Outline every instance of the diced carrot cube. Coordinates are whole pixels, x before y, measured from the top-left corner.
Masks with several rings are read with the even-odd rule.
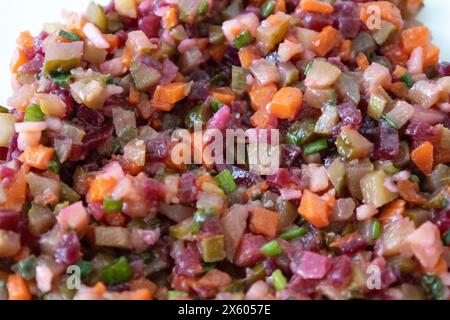
[[[320,197],[316,194],[308,190],[304,190],[301,201],[298,211],[301,216],[312,224],[318,228],[323,228],[329,224],[329,218],[330,208],[327,202]]]
[[[233,102],[235,98],[234,94],[231,89],[232,88],[227,87],[224,87],[220,88],[216,88],[212,89],[211,94],[212,97],[217,100],[224,104],[229,105]]]
[[[291,87],[284,87],[277,92],[274,96],[270,105],[270,112],[276,116],[281,119],[291,119],[295,116],[297,112],[302,106],[302,100],[303,96],[302,92],[299,88]]]
[[[257,85],[255,85],[249,93],[249,96],[251,100],[251,105],[253,109],[255,111],[259,109],[264,108],[271,102],[278,89],[276,85],[272,83],[263,86]]]
[[[327,15],[332,14],[334,10],[333,6],[329,3],[324,2],[317,0],[301,0],[300,4],[300,8],[307,11],[319,13]]]
[[[327,26],[318,34],[313,38],[312,45],[313,49],[319,56],[323,57],[339,44],[340,40],[340,35],[339,31],[331,26]]]
[[[431,173],[433,166],[434,159],[433,158],[433,154],[434,148],[432,143],[428,141],[426,141],[419,146],[411,152],[411,159],[414,164],[425,174],[427,175]]]
[[[278,228],[278,224],[280,216],[278,213],[262,208],[255,208],[252,213],[250,220],[250,229],[253,233],[265,235],[272,238],[276,237]]]
[[[97,176],[92,182],[87,195],[87,200],[88,202],[92,202],[103,201],[104,198],[110,195],[116,185],[117,182],[115,178],[113,177]]]
[[[424,54],[423,61],[423,68],[425,69],[431,66],[437,65],[439,61],[440,51],[439,47],[436,46],[432,44],[428,44],[423,47],[424,52],[422,53]]]
[[[413,27],[402,31],[401,36],[401,44],[406,53],[410,54],[414,49],[418,47],[427,45],[430,40],[430,35],[428,27],[422,26]]]
[[[47,169],[49,161],[50,161],[54,154],[54,148],[46,147],[40,144],[40,145],[29,147],[22,153],[19,159],[21,162],[26,164],[34,168],[38,169],[43,170]]]
[[[16,274],[10,274],[8,277],[7,281],[8,297],[9,300],[31,300],[31,295],[28,284],[26,280],[20,276]]]

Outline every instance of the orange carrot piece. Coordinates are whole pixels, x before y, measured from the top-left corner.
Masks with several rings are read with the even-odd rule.
[[[347,61],[351,60],[352,54],[351,56],[352,50],[352,41],[348,39],[345,39],[345,40],[341,42],[339,49],[340,52],[339,55],[342,61]]]
[[[409,203],[418,205],[422,205],[426,203],[426,199],[419,193],[419,185],[408,180],[402,180],[396,183],[401,197],[403,199]]]
[[[133,57],[132,52],[128,47],[125,47],[125,48],[123,51],[121,59],[122,59],[122,63],[125,68],[130,69],[131,63]]]
[[[162,19],[163,21],[163,25],[165,29],[169,29],[169,30],[173,28],[179,24],[178,17],[178,15],[176,7],[172,5],[172,6],[169,7],[169,9]]]
[[[176,103],[180,101],[185,98],[188,94],[190,89],[190,83],[185,83],[175,82],[173,83],[158,85],[154,94],[154,99],[155,101],[171,103]]]
[[[389,1],[370,1],[372,2],[360,3],[360,18],[363,22],[367,24],[367,19],[374,13],[370,9],[374,6],[378,6],[380,10],[381,19],[388,21],[396,25],[397,29],[401,29],[403,26],[403,21],[400,10],[399,8]]]
[[[340,35],[339,31],[331,26],[327,26],[318,34],[313,38],[312,44],[312,48],[319,56],[323,57],[339,44],[340,40]]]
[[[424,46],[428,44],[430,40],[430,35],[428,27],[424,26],[413,27],[402,31],[401,36],[401,44],[406,53],[410,54],[416,47]]]
[[[248,47],[241,48],[238,53],[238,54],[242,67],[247,68],[249,68],[254,60],[260,58],[260,54],[259,56],[256,46],[246,46]]]
[[[28,32],[30,31],[20,32],[19,36],[16,41],[17,45],[21,47],[22,48],[33,49],[34,45],[34,39],[30,32]]]
[[[368,59],[366,55],[363,53],[361,52],[357,54],[356,61],[358,66],[360,70],[364,70],[368,68],[370,64]]]
[[[114,177],[111,177],[97,176],[93,181],[90,186],[88,193],[86,197],[88,202],[92,202],[103,201],[104,198],[110,195],[110,194],[116,185],[117,181]]]
[[[226,87],[223,87],[219,88],[215,88],[211,90],[211,96],[215,99],[219,101],[224,104],[229,105],[233,102],[235,98],[234,94],[231,89],[232,88]]]
[[[250,220],[250,229],[253,233],[265,235],[272,238],[276,237],[278,228],[279,219],[280,217],[278,213],[262,208],[257,207],[253,211]]]
[[[394,70],[393,75],[395,78],[400,79],[407,71],[407,69],[402,66],[398,65],[396,65]]]
[[[55,151],[53,148],[47,147],[40,145],[29,147],[21,154],[19,160],[23,163],[27,164],[31,167],[38,169],[43,170],[47,169],[49,162],[53,156]]]
[[[403,82],[394,82],[389,89],[396,97],[401,98],[405,98],[408,96],[409,90],[405,83]]]
[[[447,272],[447,267],[448,269],[447,263],[443,257],[440,257],[440,258],[435,266],[430,268],[422,267],[424,273],[438,275]]]
[[[104,37],[108,42],[110,45],[109,49],[108,47],[108,52],[115,52],[116,50],[119,46],[119,39],[117,35],[111,34],[105,34]]]
[[[419,146],[411,152],[411,159],[414,164],[425,174],[427,175],[431,173],[433,166],[434,159],[433,158],[433,154],[434,148],[432,143],[428,141],[426,141]]]
[[[20,276],[15,274],[10,274],[12,275],[9,275],[7,280],[8,298],[10,300],[31,300],[31,294],[26,280]]]
[[[131,105],[135,105],[139,104],[140,98],[140,92],[133,86],[131,86],[129,96],[129,102]]]
[[[440,51],[439,47],[436,46],[432,44],[428,44],[423,47],[424,52],[423,63],[423,68],[427,68],[431,66],[437,65],[439,61]]]
[[[300,8],[303,10],[313,12],[329,15],[333,13],[334,9],[332,5],[328,3],[317,0],[301,0],[300,4]]]
[[[210,57],[217,63],[220,63],[225,55],[227,48],[227,47],[224,42],[220,42],[212,45],[207,49],[208,52]]]
[[[257,111],[259,109],[264,108],[270,103],[277,92],[277,90],[278,90],[276,85],[272,83],[263,86],[261,86],[257,84],[253,87],[249,93],[248,93],[251,100],[251,105],[253,109],[253,110]]]
[[[274,10],[275,13],[280,12],[284,12],[285,14],[286,10],[286,5],[285,0],[277,0]]]
[[[281,119],[291,119],[295,116],[297,112],[302,106],[302,101],[303,95],[302,91],[298,88],[292,87],[284,87],[277,92],[274,96],[270,105],[270,112],[276,116]]]
[[[404,211],[405,211],[406,201],[405,201],[401,199],[396,199],[396,200],[387,205],[387,206],[380,215],[379,220],[384,224],[388,223],[390,221],[395,217],[403,215]]]
[[[14,53],[12,59],[11,58],[10,69],[11,73],[17,73],[20,67],[30,60],[29,59],[29,58],[21,48],[17,48]]]
[[[275,116],[271,113],[270,113],[263,108],[261,108],[254,113],[250,120],[251,124],[256,128],[265,129],[269,128],[270,124],[275,122],[276,120]]]
[[[320,197],[316,194],[306,189],[303,194],[300,205],[298,209],[299,214],[305,219],[318,228],[323,228],[329,224],[329,218],[330,208],[327,202]]]
[[[6,202],[0,205],[0,208],[20,212],[24,203],[25,203],[26,197],[27,185],[24,179],[25,171],[23,167],[17,174],[12,184],[5,189],[6,198]]]
[[[152,298],[152,296],[150,290],[146,288],[141,288],[143,289],[138,289],[130,293],[129,301],[130,300],[140,301],[147,300],[151,300]]]

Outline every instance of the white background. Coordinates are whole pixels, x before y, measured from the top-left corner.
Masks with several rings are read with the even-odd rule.
[[[11,94],[10,85],[9,61],[15,47],[15,40],[21,31],[29,30],[36,34],[41,30],[44,22],[56,22],[61,21],[61,9],[68,9],[83,12],[91,0],[0,0],[0,40],[2,44],[0,51],[0,104],[5,104],[7,97]],[[450,40],[448,36],[450,27],[450,0],[425,0],[426,5],[420,16],[420,20],[431,28],[433,35],[433,42],[441,48],[441,60],[450,60]],[[98,3],[107,4],[109,0],[97,0]]]

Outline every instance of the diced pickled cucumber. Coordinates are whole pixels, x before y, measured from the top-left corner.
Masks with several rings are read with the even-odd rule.
[[[365,158],[369,156],[373,148],[373,144],[359,133],[356,129],[347,126],[342,128],[340,133],[336,141],[336,145],[339,153],[344,160],[352,160],[356,159]]]
[[[102,81],[90,79],[83,79],[74,83],[70,87],[72,95],[77,102],[85,105],[90,108],[95,109],[102,108],[105,102],[107,93],[106,90],[106,85]]]
[[[85,15],[89,21],[95,25],[104,33],[106,33],[108,29],[108,21],[105,15],[104,10],[102,7],[94,2],[91,2],[89,5]]]
[[[360,183],[361,179],[368,173],[372,172],[374,170],[374,166],[368,158],[363,160],[354,160],[349,162],[345,164],[345,176],[347,187],[351,195],[355,198],[362,200],[363,196],[362,195]]]
[[[374,94],[372,94],[369,101],[368,110],[368,115],[374,119],[378,121],[381,117],[383,113],[386,106],[386,100],[381,96]]]
[[[286,143],[301,146],[305,144],[313,141],[318,135],[314,132],[316,122],[313,118],[308,118],[301,121],[298,121],[293,124],[286,136]]]
[[[161,73],[157,70],[147,65],[142,62],[134,60],[131,65],[131,74],[135,85],[138,91],[145,91],[149,89],[158,83],[161,78]]]
[[[55,222],[55,217],[52,211],[46,207],[38,205],[33,203],[28,213],[28,228],[34,236],[39,236],[44,233],[51,229]]]
[[[315,126],[315,131],[317,134],[324,135],[332,135],[335,127],[338,124],[339,120],[339,116],[338,114],[335,106],[330,104],[331,105],[325,105],[322,109],[322,114],[320,118],[318,120]]]
[[[305,92],[304,99],[307,104],[312,107],[318,109],[320,109],[327,103],[336,101],[336,93],[335,89],[330,88],[326,89],[315,89],[307,88]]]
[[[14,115],[6,113],[0,113],[0,127],[2,128],[0,131],[0,146],[3,147],[8,147],[10,138],[15,132],[15,125],[16,119]]]
[[[328,175],[338,195],[342,194],[344,190],[345,186],[345,166],[344,162],[340,159],[336,158],[327,169]]]
[[[212,110],[205,105],[202,104],[195,107],[195,108],[188,112],[185,119],[185,124],[188,129],[193,129],[195,126],[199,126],[203,127],[210,118],[212,115]]]
[[[385,180],[387,176],[385,172],[381,170],[378,170],[371,173],[366,174],[361,180],[361,189],[363,197],[363,202],[366,204],[372,205],[378,208],[390,202],[398,197],[398,193],[391,192],[384,186]]]
[[[202,255],[203,261],[208,263],[217,262],[222,260],[226,257],[224,237],[223,235],[217,235],[202,240],[200,244],[200,251]]]
[[[44,72],[48,73],[57,72],[68,72],[74,68],[81,66],[81,60],[83,55],[84,43],[85,42],[79,41],[75,42],[66,43],[62,42],[56,42],[48,44],[45,48]]]
[[[286,34],[289,28],[290,24],[290,16],[282,12],[279,12],[275,14],[270,16],[265,20],[260,25],[257,30],[257,39],[261,46],[263,52],[267,53],[274,49],[277,44],[284,40]]]
[[[395,25],[385,20],[381,20],[380,27],[380,28],[375,30],[372,34],[372,36],[376,43],[381,46],[383,44],[389,39],[390,35],[394,33],[397,29]]]

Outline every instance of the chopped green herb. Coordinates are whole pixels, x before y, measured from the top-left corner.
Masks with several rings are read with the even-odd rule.
[[[80,269],[81,274],[81,277],[85,277],[89,275],[93,270],[94,264],[93,266],[93,262],[87,261],[81,260],[83,261],[78,262],[77,265]]]
[[[308,232],[308,229],[305,227],[299,227],[287,231],[282,234],[281,235],[280,237],[285,240],[291,240],[300,237],[304,235]]]
[[[274,271],[271,276],[272,283],[276,291],[280,291],[286,288],[287,282],[286,277],[285,277],[280,269],[278,269]]]
[[[320,139],[315,141],[304,146],[303,149],[303,154],[305,155],[309,155],[314,154],[326,149],[327,147],[327,142],[326,138],[322,138]]]
[[[230,171],[229,170],[225,170],[218,174],[215,178],[220,188],[226,193],[230,193],[236,190],[237,186]]]
[[[444,233],[443,237],[443,241],[446,246],[449,246],[450,244],[450,230],[448,230],[448,231]]]
[[[58,35],[66,39],[73,41],[79,41],[81,40],[79,36],[77,34],[69,32],[62,30],[61,29]]]
[[[40,122],[45,120],[45,116],[41,109],[39,105],[35,104],[30,104],[26,110],[25,113],[24,117],[24,121],[35,122]]]
[[[226,84],[228,79],[225,73],[221,72],[211,77],[210,82],[215,85],[219,85]]]
[[[280,245],[277,240],[272,240],[263,245],[260,249],[261,253],[267,257],[272,257],[278,255],[283,251],[281,246]]]
[[[131,128],[127,128],[122,134],[120,138],[124,140],[126,142],[128,142],[136,138],[137,134],[136,128],[130,127]]]
[[[187,293],[183,291],[179,291],[173,290],[167,292],[167,299],[170,300],[174,300],[178,298],[184,297],[188,297],[188,293]]]
[[[376,240],[379,239],[381,232],[381,225],[380,221],[377,220],[373,222],[371,228],[371,238],[372,240]]]
[[[304,75],[306,76],[308,74],[312,67],[313,63],[313,61],[312,61],[308,63],[304,71]]]
[[[210,103],[211,107],[215,113],[216,112],[223,106],[224,106],[224,104],[217,100],[213,98],[213,99],[210,100]]]
[[[398,129],[394,121],[391,119],[386,115],[382,115],[381,118],[381,120],[385,121],[388,124],[393,128],[396,129]]]
[[[426,274],[428,275],[423,275],[421,279],[421,283],[424,289],[435,298],[439,300],[443,298],[444,294],[444,286],[441,279],[437,276],[436,275],[432,275]]]
[[[116,284],[125,282],[129,280],[133,277],[133,272],[126,258],[124,257],[120,257],[104,268],[102,272],[104,282],[109,285],[110,284]]]
[[[268,0],[262,5],[261,10],[261,14],[263,18],[266,18],[272,14],[275,8],[276,4],[274,0]]]
[[[58,174],[61,169],[61,164],[57,158],[56,158],[50,161],[49,160],[48,169],[51,171]]]
[[[244,30],[236,36],[234,40],[234,46],[238,49],[240,49],[245,47],[252,43],[255,39],[251,33],[248,30]]]
[[[122,212],[123,202],[122,200],[114,200],[110,198],[105,198],[103,201],[103,208],[105,212],[110,214],[115,213]]]
[[[65,73],[53,72],[49,75],[52,79],[52,81],[63,87],[67,87],[69,83],[74,77],[71,73]]]
[[[416,175],[411,175],[410,179],[409,180],[414,183],[420,183],[420,178]]]
[[[205,0],[201,0],[200,5],[199,3],[198,9],[197,11],[198,15],[203,16],[207,14],[209,7],[208,2]]]
[[[411,76],[410,76],[408,72],[407,74],[406,72],[401,76],[401,80],[405,83],[408,88],[412,88],[413,84],[414,86],[414,81]]]

